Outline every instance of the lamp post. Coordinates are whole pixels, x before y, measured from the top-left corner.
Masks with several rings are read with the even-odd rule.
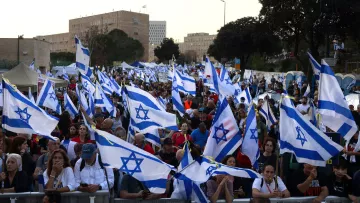
[[[226,11],[226,4],[225,0],[219,0],[222,1],[224,4],[224,27],[225,25]]]
[[[18,45],[17,50],[17,62],[19,65],[20,61],[20,39],[23,39],[23,35],[18,35],[17,42],[18,42],[17,45]]]

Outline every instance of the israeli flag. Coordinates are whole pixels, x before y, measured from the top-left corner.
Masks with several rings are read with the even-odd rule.
[[[65,93],[64,96],[64,107],[65,111],[67,111],[70,115],[73,120],[77,114],[78,116],[78,111],[77,109],[71,100],[67,93]]]
[[[308,103],[310,103],[310,114],[309,112],[310,117],[310,121],[314,126],[318,128],[317,119],[317,109],[314,104],[312,100]]]
[[[352,136],[356,133],[358,129],[350,110],[349,109],[348,104],[330,66],[323,60],[322,61],[321,72],[320,76],[319,87],[319,93],[318,110],[322,117],[322,121],[324,125],[328,127],[334,131],[342,135],[346,140],[350,140]]]
[[[39,95],[37,99],[37,103],[35,103],[39,106],[47,107],[53,110],[58,114],[61,115],[61,106],[58,100],[52,85],[51,81],[47,79],[43,85],[40,91]]]
[[[178,130],[176,122],[176,115],[169,113],[164,110],[156,99],[149,93],[138,88],[132,87],[127,85],[125,89],[124,89],[128,99],[127,101],[130,114],[130,122],[138,132],[143,133],[148,133],[152,132],[156,129],[160,128],[164,128],[177,131]]]
[[[251,104],[248,111],[248,115],[246,119],[246,127],[243,141],[241,149],[244,154],[248,156],[251,162],[252,166],[256,169],[258,169],[258,163],[257,161],[260,155],[259,144],[259,140],[257,128],[256,114],[255,111],[254,106]]]
[[[97,146],[100,152],[102,161],[106,167],[112,167],[117,168],[121,171],[126,173],[132,176],[143,183],[152,193],[158,193],[160,194],[165,192],[166,188],[167,179],[172,167],[165,163],[155,156],[123,140],[115,136],[103,131],[95,129],[95,135]]]
[[[194,162],[190,163],[186,168],[179,172],[174,175],[177,179],[184,180],[191,180],[198,183],[202,183],[207,181],[211,176],[220,175],[229,175],[237,177],[249,178],[253,179],[257,178],[261,178],[262,176],[256,172],[250,169],[246,169],[228,166],[212,160],[206,157],[202,156],[197,158]]]
[[[2,83],[3,89],[3,95],[4,101],[2,123],[4,129],[17,133],[32,134],[38,134],[46,136],[52,138],[50,135],[57,125],[59,120],[55,117],[49,115],[42,109],[33,103],[25,96],[8,82],[3,79]]]
[[[293,153],[299,163],[307,163],[316,166],[326,166],[326,161],[333,157],[343,150],[343,147],[334,142],[326,135],[314,126],[302,115],[296,110],[288,96],[283,96],[280,109],[280,153],[282,154],[286,152]],[[323,79],[323,75],[319,78]]]
[[[86,109],[86,113],[89,115],[94,115],[95,113],[95,99],[93,95],[89,94],[88,97],[88,109]]]
[[[171,199],[175,199],[190,200],[197,202],[205,203],[209,202],[209,201],[204,193],[200,187],[199,183],[196,183],[190,180],[183,180],[175,179],[173,183],[174,190],[171,196]],[[179,164],[178,169],[179,172],[189,165],[190,163],[194,162],[194,161],[190,153],[189,147],[188,146],[188,142],[186,142],[184,146],[184,154],[182,159]]]
[[[29,67],[31,70],[35,70],[35,57],[32,62],[29,66]]]
[[[175,70],[174,74],[176,78],[177,86],[179,90],[180,91],[186,94],[191,94],[189,95],[195,96],[196,94],[196,87],[195,80],[193,77],[186,75],[185,75],[174,69]]]
[[[110,80],[106,75],[106,74],[103,73],[98,70],[97,71],[97,72],[99,80],[100,83],[102,88],[103,88],[103,91],[107,94],[111,95],[112,94],[114,90],[113,89],[112,84]]]
[[[106,95],[98,82],[96,84],[95,98],[94,96],[95,101],[94,103],[96,107],[104,107],[106,110],[112,117],[116,117],[116,110],[112,102]]]
[[[235,119],[231,109],[228,103],[226,98],[220,95],[219,100],[217,104],[217,108],[216,112],[210,132],[211,132],[207,140],[207,141],[203,155],[213,157],[217,161],[221,161],[226,155],[231,154],[240,146],[242,141],[240,131],[237,125],[236,119]]]
[[[219,86],[219,82],[218,75],[213,65],[208,57],[206,57],[205,66],[204,74],[206,79],[204,81],[204,85],[209,87],[210,91],[217,93],[215,94],[220,94]]]
[[[143,134],[145,138],[145,140],[159,147],[161,147],[161,142],[159,134],[158,129],[156,129],[151,132]],[[128,142],[131,144],[134,139],[134,137],[136,133],[136,131],[133,125],[130,122],[128,129]]]
[[[116,80],[111,77],[110,76],[110,81],[112,85],[111,86],[113,87],[113,91],[118,95],[121,96],[121,88],[119,84],[118,84]]]
[[[237,95],[241,95],[239,94],[243,91],[242,90],[240,83],[234,83],[233,86],[235,90],[235,95],[234,93],[235,99]],[[240,100],[239,101],[240,103]]]
[[[219,83],[219,88],[220,94],[224,95],[225,96],[232,96],[236,94],[237,93],[235,87],[234,87],[226,69],[222,64],[221,66],[221,70],[220,77],[218,77],[219,80],[218,85]]]
[[[305,92],[303,96],[306,97],[309,95],[310,91],[310,85],[307,85],[306,91]]]
[[[76,92],[78,99],[79,104],[81,105],[86,112],[89,117],[93,117],[93,112],[89,105],[87,101],[87,99],[84,92],[83,91],[78,89],[78,85],[76,85]],[[89,95],[90,97],[90,94]]]
[[[309,60],[313,70],[314,74],[316,80],[319,80],[321,69],[321,65],[314,59],[312,55],[308,52]]]
[[[273,113],[271,108],[270,107],[268,100],[265,99],[263,105],[261,106],[259,111],[260,115],[264,117],[266,121],[266,125],[268,129],[269,131],[271,127],[271,126],[275,125],[277,121],[277,120]]]
[[[179,88],[177,84],[177,77],[175,76],[173,77],[172,86],[172,101],[174,110],[177,110],[182,118],[183,114],[184,116],[185,111],[184,106],[179,93]]]
[[[80,76],[83,89],[89,94],[92,94],[92,96],[95,92],[95,86],[91,81],[89,77],[85,75],[80,72]]]
[[[353,86],[354,87],[356,84],[356,79],[353,79],[350,84],[346,87],[347,90],[351,90]]]
[[[89,49],[83,46],[80,40],[77,36],[75,36],[76,52],[76,67],[80,69],[85,75],[87,71],[89,66],[90,57],[90,53]]]
[[[244,96],[245,100],[244,104],[249,105],[250,105],[250,104],[252,100],[252,96],[251,96],[249,87],[248,87],[238,95],[235,97],[235,101],[236,103],[240,103],[241,99],[242,96],[243,98]]]
[[[254,71],[250,70],[250,74],[249,81],[250,84],[253,84],[253,72]]]
[[[3,86],[1,81],[0,88],[0,105],[2,108],[3,104]],[[33,102],[34,104],[36,103],[34,102]]]
[[[125,92],[125,88],[123,85],[121,88],[121,95],[122,101],[121,101],[124,108],[126,112],[129,112],[129,108],[127,100],[127,97]]]
[[[158,100],[160,104],[163,108],[164,109],[166,109],[166,106],[169,101],[167,101],[169,100],[165,98],[165,99],[161,97],[163,96],[160,96],[159,95]]]

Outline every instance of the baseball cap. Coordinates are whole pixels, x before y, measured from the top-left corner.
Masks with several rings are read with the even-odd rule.
[[[95,152],[96,150],[96,148],[94,144],[87,143],[89,144],[84,144],[82,147],[82,151],[81,158],[84,159],[90,159]]]
[[[173,145],[172,139],[168,137],[169,138],[165,138],[163,142],[164,145]]]

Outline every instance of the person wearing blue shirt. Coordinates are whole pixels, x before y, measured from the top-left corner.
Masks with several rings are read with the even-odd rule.
[[[208,138],[209,132],[206,128],[206,124],[203,122],[201,123],[200,123],[198,128],[194,130],[191,134],[191,137],[195,145],[197,145],[201,148],[204,148]]]

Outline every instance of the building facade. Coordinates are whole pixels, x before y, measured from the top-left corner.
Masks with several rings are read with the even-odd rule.
[[[202,59],[203,55],[206,55],[209,47],[213,42],[213,41],[216,37],[216,35],[210,35],[207,33],[191,33],[184,37],[184,41],[183,43],[179,43],[179,46],[180,52],[185,54],[188,51],[195,51],[196,55],[196,59],[198,62],[203,60]]]
[[[149,40],[150,44],[159,45],[160,45],[164,38],[166,38],[166,21],[150,21],[149,26]]]
[[[50,50],[51,44],[48,42],[43,40],[39,40],[35,38],[31,39],[32,38],[24,38],[20,39],[16,38],[0,38],[0,60],[5,60],[17,62],[19,52],[19,62],[27,65],[31,64],[35,57],[35,67],[43,66],[50,70]]]
[[[71,52],[75,52],[75,47],[74,36],[77,35],[80,37],[85,35],[88,30],[93,26],[97,26],[99,30],[104,31],[110,31],[114,29],[119,29],[124,31],[128,36],[138,40],[141,42],[144,48],[144,53],[143,60],[148,60],[149,46],[149,15],[147,14],[138,13],[126,11],[116,11],[114,12],[106,13],[102,14],[79,18],[69,20],[69,32],[67,33],[43,36],[39,36],[36,38],[46,40],[51,42],[51,51],[54,52],[64,51]]]

